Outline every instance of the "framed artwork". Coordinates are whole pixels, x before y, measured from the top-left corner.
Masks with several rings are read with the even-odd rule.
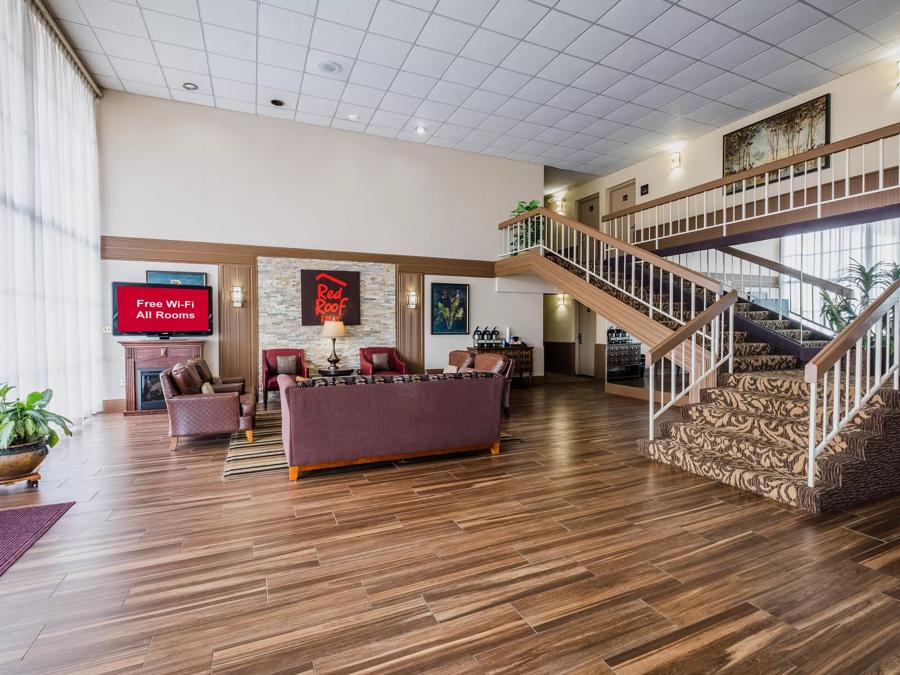
[[[431,283],[431,333],[436,335],[469,334],[469,284],[442,283]]]
[[[326,320],[340,319],[347,325],[360,325],[360,273],[356,271],[301,270],[301,318],[303,326],[320,325]]]
[[[830,93],[819,97],[727,134],[723,136],[723,177],[814,149],[830,142]],[[794,166],[794,176],[818,170],[815,160]],[[769,173],[769,182],[782,180],[791,176],[791,166]],[[728,186],[727,193],[753,187],[748,180],[741,184]],[[765,176],[757,176],[756,186],[764,185]],[[822,168],[828,168],[829,157],[823,160]]]
[[[180,285],[192,285],[203,286],[207,285],[207,274],[203,272],[169,271],[147,270],[145,275],[146,279],[146,283]]]

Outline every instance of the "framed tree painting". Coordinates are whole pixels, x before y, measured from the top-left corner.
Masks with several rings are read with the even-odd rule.
[[[146,283],[181,285],[193,285],[204,286],[207,282],[207,276],[205,272],[173,271],[146,270],[145,275]]]
[[[814,99],[727,134],[723,136],[723,177],[737,173],[814,149],[830,142],[830,94],[825,94]],[[802,175],[807,172],[817,170],[817,164],[814,160],[794,166],[793,176]],[[791,166],[769,173],[769,181],[773,182],[791,177]],[[727,193],[753,187],[748,180],[741,184],[728,185]],[[764,184],[766,176],[757,176],[756,186]],[[828,168],[827,156],[822,163],[822,168]]]
[[[438,335],[469,334],[469,284],[442,283],[431,283],[431,334]]]

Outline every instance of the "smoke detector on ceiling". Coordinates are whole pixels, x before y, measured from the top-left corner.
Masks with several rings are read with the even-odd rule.
[[[318,69],[322,72],[329,75],[335,75],[340,74],[343,70],[343,66],[338,62],[331,60],[326,60],[319,62]]]

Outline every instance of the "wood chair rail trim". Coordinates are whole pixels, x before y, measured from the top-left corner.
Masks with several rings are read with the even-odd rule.
[[[671,335],[649,349],[645,356],[647,366],[655,364],[683,342],[726,311],[739,300],[737,292],[733,290],[726,294],[705,310],[679,328]]]
[[[900,123],[896,123],[791,156],[707,182],[681,191],[623,209],[603,216],[601,222],[606,222],[638,212],[721,187],[776,170],[798,164],[831,154],[877,141],[900,133]]]
[[[865,336],[866,332],[894,306],[900,299],[900,278],[894,282],[855,319],[848,325],[825,347],[808,362],[805,368],[805,381],[810,384],[816,383],[820,377],[830,369]]]
[[[672,273],[703,288],[720,293],[722,288],[720,283],[712,279],[687,268],[665,259],[643,248],[627,243],[577,221],[542,207],[538,208],[502,222],[498,224],[498,230],[506,229],[519,222],[535,216],[542,215],[574,229],[590,237],[603,242],[616,248],[624,254],[628,254],[652,264],[658,269]]]

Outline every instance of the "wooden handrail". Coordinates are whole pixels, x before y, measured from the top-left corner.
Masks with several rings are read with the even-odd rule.
[[[830,369],[866,335],[867,331],[891,309],[900,299],[900,279],[893,282],[879,297],[868,305],[862,313],[833,338],[831,342],[814,356],[807,364],[805,368],[805,381],[811,384],[816,383],[821,375]]]
[[[791,156],[707,182],[694,187],[639,204],[602,216],[602,223],[650,208],[676,201],[680,199],[742,181],[743,180],[815,159],[830,154],[862,145],[895,135],[900,134],[900,122],[828,144]]]
[[[810,284],[847,298],[852,297],[852,291],[848,288],[835,283],[753,254],[745,252],[735,248],[726,246],[718,249],[722,252],[746,261],[777,272],[784,275]]]
[[[738,292],[733,290],[723,296],[713,304],[694,318],[679,328],[672,334],[656,345],[649,349],[645,356],[647,366],[654,364],[663,358],[704,326],[710,323],[738,301]]]
[[[652,264],[658,269],[669,272],[695,284],[699,287],[718,293],[722,291],[722,286],[719,282],[657,255],[645,249],[629,244],[572,219],[545,208],[540,207],[506,220],[498,224],[498,229],[505,229],[517,223],[539,215],[545,216],[616,248],[624,254],[628,254]]]

